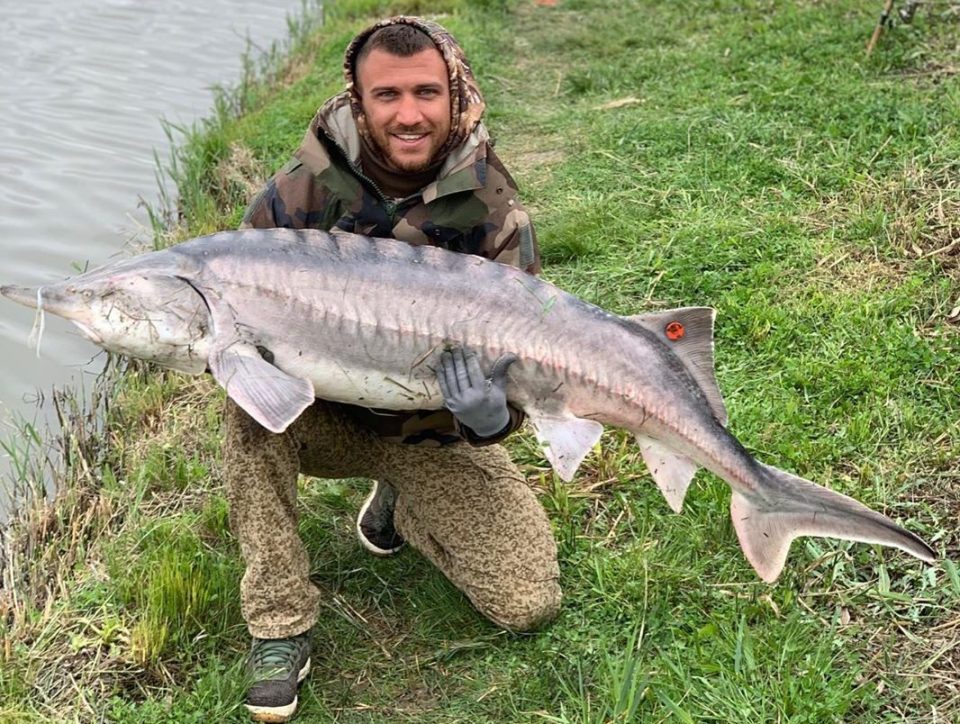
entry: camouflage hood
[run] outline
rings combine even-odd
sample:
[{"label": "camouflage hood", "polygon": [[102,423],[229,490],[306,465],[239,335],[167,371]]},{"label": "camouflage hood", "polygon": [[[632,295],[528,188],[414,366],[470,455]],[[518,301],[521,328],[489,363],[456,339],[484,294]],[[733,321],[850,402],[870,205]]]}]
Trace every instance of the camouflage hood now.
[{"label": "camouflage hood", "polygon": [[[361,169],[360,152],[361,141],[357,122],[352,110],[350,93],[342,92],[327,101],[319,110],[311,122],[296,156],[313,171],[321,171],[331,164],[328,151],[320,137],[324,137],[339,148],[356,173]],[[448,152],[435,179],[424,188],[422,194],[426,202],[451,193],[483,187],[488,153],[489,133],[482,122],[476,125],[468,137]]]},{"label": "camouflage hood", "polygon": [[485,104],[463,50],[449,33],[439,24],[415,16],[397,16],[376,23],[357,35],[345,51],[344,69],[346,89],[357,131],[372,149],[376,147],[370,137],[354,77],[355,58],[366,41],[377,29],[393,25],[404,24],[416,27],[431,38],[444,59],[447,67],[451,101],[451,115],[450,134],[438,153],[438,158],[444,158],[469,138],[480,120],[485,108]]}]

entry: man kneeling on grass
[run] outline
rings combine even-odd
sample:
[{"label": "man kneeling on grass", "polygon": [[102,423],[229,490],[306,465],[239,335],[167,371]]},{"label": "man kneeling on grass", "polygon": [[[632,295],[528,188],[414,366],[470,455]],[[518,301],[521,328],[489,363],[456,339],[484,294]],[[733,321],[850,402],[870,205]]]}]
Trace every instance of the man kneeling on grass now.
[{"label": "man kneeling on grass", "polygon": [[[522,423],[522,413],[507,404],[503,389],[511,355],[505,355],[492,370],[483,371],[469,350],[454,349],[443,357],[438,377],[447,410],[397,413],[318,400],[283,434],[269,433],[228,398],[225,411],[224,470],[232,526],[246,564],[241,589],[243,615],[253,640],[249,664],[252,681],[246,707],[260,721],[286,721],[296,710],[298,686],[310,669],[310,629],[318,618],[320,592],[309,582],[309,559],[297,532],[296,493],[299,473],[325,478],[364,477],[374,482],[356,522],[360,541],[373,555],[395,555],[407,541],[432,562],[494,623],[512,631],[529,631],[556,615],[560,601],[556,548],[546,514],[499,442]],[[243,225],[258,228],[284,227],[347,231],[480,255],[535,273],[539,271],[539,253],[530,219],[518,200],[515,183],[493,151],[481,117],[485,106],[460,46],[440,25],[418,18],[397,16],[362,31],[347,48],[345,59],[346,90],[321,106],[293,158],[272,178],[247,210]]]}]

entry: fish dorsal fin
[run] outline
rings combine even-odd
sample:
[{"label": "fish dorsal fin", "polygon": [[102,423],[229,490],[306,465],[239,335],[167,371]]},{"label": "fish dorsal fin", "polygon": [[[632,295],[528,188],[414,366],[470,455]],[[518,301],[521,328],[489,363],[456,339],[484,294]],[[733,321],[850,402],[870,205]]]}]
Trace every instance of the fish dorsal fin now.
[{"label": "fish dorsal fin", "polygon": [[716,311],[708,307],[687,307],[632,316],[625,318],[656,334],[677,356],[697,382],[707,399],[712,411],[721,424],[726,425],[728,415],[715,377],[713,347],[713,328]]},{"label": "fish dorsal fin", "polygon": [[558,414],[548,413],[541,410],[525,410],[535,431],[536,435],[544,450],[545,455],[560,478],[566,482],[570,482],[583,460],[600,438],[603,428],[601,423],[594,421],[576,417],[571,414]]},{"label": "fish dorsal fin", "polygon": [[213,376],[231,398],[263,427],[275,433],[283,432],[315,399],[312,383],[308,380],[291,376],[263,359],[254,346],[236,342],[211,354],[209,362]]},{"label": "fish dorsal fin", "polygon": [[643,457],[652,477],[673,511],[677,513],[681,512],[685,494],[699,466],[687,457],[674,452],[659,442],[646,436],[638,434],[636,438]]}]

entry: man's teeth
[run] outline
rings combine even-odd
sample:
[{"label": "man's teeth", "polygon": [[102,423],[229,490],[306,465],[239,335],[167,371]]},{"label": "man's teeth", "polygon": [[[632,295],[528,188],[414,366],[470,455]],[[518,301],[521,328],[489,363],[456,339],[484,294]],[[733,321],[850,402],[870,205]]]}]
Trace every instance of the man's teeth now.
[{"label": "man's teeth", "polygon": [[417,140],[423,137],[426,134],[395,134],[399,139],[410,141]]}]

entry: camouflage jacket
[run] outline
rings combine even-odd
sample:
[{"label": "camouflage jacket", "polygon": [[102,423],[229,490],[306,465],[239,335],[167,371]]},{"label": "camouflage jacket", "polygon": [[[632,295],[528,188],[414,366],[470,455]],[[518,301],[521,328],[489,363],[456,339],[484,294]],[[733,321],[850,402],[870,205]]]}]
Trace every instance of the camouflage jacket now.
[{"label": "camouflage jacket", "polygon": [[540,267],[539,253],[529,216],[517,198],[517,186],[493,150],[485,127],[479,123],[463,145],[448,156],[435,179],[419,192],[403,199],[386,198],[360,168],[360,142],[346,92],[331,99],[317,113],[293,157],[267,184],[247,210],[242,225],[257,228],[275,227],[337,229],[371,236],[393,238],[417,245],[426,244],[478,255],[538,273]]},{"label": "camouflage jacket", "polygon": [[[539,251],[530,218],[518,199],[515,183],[493,151],[486,129],[478,122],[463,144],[449,153],[435,179],[419,192],[403,199],[386,198],[360,168],[360,142],[347,93],[342,93],[321,106],[292,159],[272,178],[252,202],[243,219],[244,227],[267,228],[274,227],[336,229],[373,236],[394,238],[413,244],[428,244],[460,252],[475,254],[536,273],[540,267]],[[473,444],[487,444],[501,439],[522,424],[523,413],[511,407],[511,424],[498,438],[479,440],[446,410],[397,413],[344,405],[345,410],[386,439],[414,444],[444,444],[465,439]]]}]

